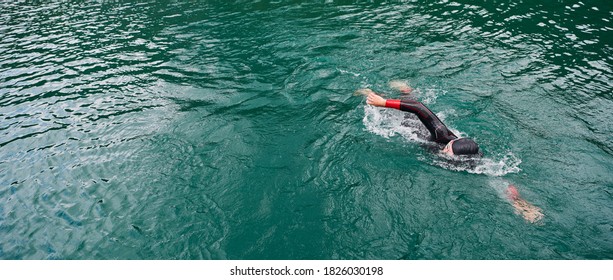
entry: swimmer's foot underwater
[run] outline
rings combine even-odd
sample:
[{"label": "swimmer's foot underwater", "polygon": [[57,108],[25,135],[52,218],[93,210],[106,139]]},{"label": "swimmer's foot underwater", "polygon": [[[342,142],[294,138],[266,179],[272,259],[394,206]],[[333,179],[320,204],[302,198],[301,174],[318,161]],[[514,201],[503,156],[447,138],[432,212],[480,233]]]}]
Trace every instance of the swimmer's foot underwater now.
[{"label": "swimmer's foot underwater", "polygon": [[521,198],[517,189],[514,185],[509,185],[506,191],[507,196],[510,202],[513,206],[516,214],[520,215],[527,221],[531,223],[535,223],[541,221],[544,216],[541,209],[529,203],[525,199]]}]

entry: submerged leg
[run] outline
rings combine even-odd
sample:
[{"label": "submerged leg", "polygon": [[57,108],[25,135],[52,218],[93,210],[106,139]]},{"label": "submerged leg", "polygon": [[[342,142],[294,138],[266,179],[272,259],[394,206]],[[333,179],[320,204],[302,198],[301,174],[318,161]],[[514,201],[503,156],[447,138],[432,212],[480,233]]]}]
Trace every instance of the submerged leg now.
[{"label": "submerged leg", "polygon": [[506,191],[507,196],[514,208],[516,213],[522,215],[524,219],[531,223],[539,222],[544,216],[541,209],[529,203],[525,199],[521,198],[517,189],[514,185],[509,185]]}]

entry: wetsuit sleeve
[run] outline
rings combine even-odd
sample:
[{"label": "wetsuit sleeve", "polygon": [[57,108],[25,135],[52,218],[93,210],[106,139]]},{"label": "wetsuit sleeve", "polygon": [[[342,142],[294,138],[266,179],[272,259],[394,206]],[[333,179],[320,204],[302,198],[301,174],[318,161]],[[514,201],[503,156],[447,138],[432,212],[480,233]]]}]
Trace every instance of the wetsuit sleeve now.
[{"label": "wetsuit sleeve", "polygon": [[386,102],[385,107],[392,108],[400,110],[400,103],[401,101],[397,99],[387,99]]},{"label": "wetsuit sleeve", "polygon": [[434,141],[445,144],[452,140],[457,138],[440,120],[434,113],[423,104],[418,101],[407,99],[397,100],[399,99],[387,99],[385,107],[394,108],[403,111],[415,114],[429,131],[432,135]]},{"label": "wetsuit sleeve", "polygon": [[415,114],[420,118],[428,119],[429,115],[432,114],[428,108],[420,102],[412,100],[386,99],[385,107],[392,108],[408,112]]}]

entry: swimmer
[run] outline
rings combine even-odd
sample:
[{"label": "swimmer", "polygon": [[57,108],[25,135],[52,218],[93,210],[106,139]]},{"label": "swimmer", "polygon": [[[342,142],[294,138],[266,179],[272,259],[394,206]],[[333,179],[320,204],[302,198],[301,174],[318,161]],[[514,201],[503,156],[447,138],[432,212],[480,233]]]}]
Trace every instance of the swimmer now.
[{"label": "swimmer", "polygon": [[[459,138],[449,130],[435,114],[419,101],[408,99],[386,99],[377,94],[373,91],[369,89],[360,89],[356,93],[367,96],[367,103],[374,106],[392,108],[415,114],[428,130],[431,135],[431,140],[437,143],[445,145],[441,151],[449,156],[458,155],[479,155],[479,146],[472,139],[466,138]],[[393,87],[408,95],[412,90],[409,86],[400,82],[389,83]]]},{"label": "swimmer", "polygon": [[[422,123],[429,131],[434,142],[445,145],[442,150],[442,153],[452,156],[457,155],[480,155],[478,144],[472,140],[467,138],[459,138],[448,129],[436,115],[423,104],[421,102],[407,98],[399,99],[386,99],[369,89],[360,89],[354,94],[367,96],[367,104],[379,107],[384,107],[396,109],[411,113],[417,116]],[[505,192],[508,199],[514,208],[516,214],[520,215],[527,221],[531,223],[535,223],[541,220],[544,216],[541,209],[533,205],[521,198],[517,189],[514,185],[509,184]],[[407,95],[411,93],[412,89],[406,83],[399,81],[392,81],[389,86]]]}]

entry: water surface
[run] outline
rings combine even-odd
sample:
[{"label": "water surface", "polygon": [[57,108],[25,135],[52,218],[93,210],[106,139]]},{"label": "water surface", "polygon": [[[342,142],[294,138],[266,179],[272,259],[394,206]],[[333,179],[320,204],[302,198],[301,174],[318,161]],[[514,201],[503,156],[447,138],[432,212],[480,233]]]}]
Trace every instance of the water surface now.
[{"label": "water surface", "polygon": [[[0,6],[0,259],[613,259],[613,156],[612,7],[609,1],[393,1],[250,1],[87,1],[61,2],[3,1]],[[351,95],[358,88],[369,87],[390,97],[399,96],[386,85],[394,79],[410,82],[420,97],[451,129],[478,141],[485,155],[478,167],[454,166],[424,148],[412,129],[402,128],[403,113],[366,106],[363,98]],[[542,209],[545,216],[541,223],[530,224],[515,213],[502,192],[508,183],[515,184],[524,198]]]}]

